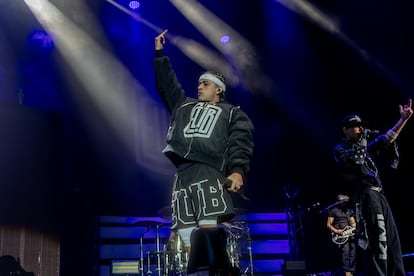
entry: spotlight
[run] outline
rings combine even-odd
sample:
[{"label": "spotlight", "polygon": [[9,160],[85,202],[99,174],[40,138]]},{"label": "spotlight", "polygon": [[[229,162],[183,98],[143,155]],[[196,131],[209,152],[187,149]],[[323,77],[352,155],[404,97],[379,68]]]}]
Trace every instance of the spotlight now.
[{"label": "spotlight", "polygon": [[228,35],[223,35],[220,39],[221,42],[224,43],[228,43],[230,40],[230,36]]},{"label": "spotlight", "polygon": [[138,1],[131,1],[130,0],[129,5],[130,8],[135,10],[139,8],[140,6],[140,2]]}]

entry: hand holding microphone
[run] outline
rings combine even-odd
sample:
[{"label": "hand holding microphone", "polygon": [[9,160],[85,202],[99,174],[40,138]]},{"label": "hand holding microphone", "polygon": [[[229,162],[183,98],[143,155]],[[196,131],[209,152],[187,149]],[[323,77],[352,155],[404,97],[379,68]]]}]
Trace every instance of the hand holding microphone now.
[{"label": "hand holding microphone", "polygon": [[367,138],[371,136],[372,135],[381,133],[378,131],[380,130],[373,130],[366,128],[365,127],[362,131],[361,136],[359,141],[359,145],[365,147],[367,147]]},{"label": "hand holding microphone", "polygon": [[373,135],[379,134],[381,132],[378,130],[373,130],[366,128],[364,128],[361,133],[361,139],[363,138],[367,139],[369,137]]},{"label": "hand holding microphone", "polygon": [[[226,178],[223,184],[222,184],[224,188],[229,189],[231,188],[233,183],[231,179]],[[246,196],[245,197],[244,191],[240,188],[236,190],[233,190],[234,192],[239,194],[242,198],[248,201],[251,199]]]}]

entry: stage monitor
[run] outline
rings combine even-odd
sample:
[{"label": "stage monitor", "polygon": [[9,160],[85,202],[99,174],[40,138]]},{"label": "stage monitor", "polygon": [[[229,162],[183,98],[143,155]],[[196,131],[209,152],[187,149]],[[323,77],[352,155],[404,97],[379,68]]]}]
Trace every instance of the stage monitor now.
[{"label": "stage monitor", "polygon": [[111,270],[111,275],[138,275],[139,273],[139,261],[137,260],[114,260],[112,261]]}]

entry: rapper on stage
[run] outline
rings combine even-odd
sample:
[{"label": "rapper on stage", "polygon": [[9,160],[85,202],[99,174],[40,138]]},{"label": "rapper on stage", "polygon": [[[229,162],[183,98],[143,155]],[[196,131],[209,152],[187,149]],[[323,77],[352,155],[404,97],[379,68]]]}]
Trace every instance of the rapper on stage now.
[{"label": "rapper on stage", "polygon": [[225,101],[225,95],[228,89],[224,76],[220,73],[208,70],[199,76],[195,93],[198,98],[187,96],[180,84],[173,69],[168,56],[164,55],[164,48],[167,30],[165,30],[155,37],[155,57],[154,61],[156,86],[158,92],[171,115],[170,125],[167,136],[167,146],[163,151],[176,167],[176,171],[172,195],[172,228],[178,232],[189,252],[191,245],[191,233],[197,227],[216,227],[218,223],[225,221],[234,217],[233,204],[230,192],[238,192],[243,186],[244,178],[250,167],[250,161],[253,151],[253,135],[254,127],[248,116],[239,108]]},{"label": "rapper on stage", "polygon": [[342,124],[342,138],[334,149],[334,157],[344,186],[342,187],[350,197],[350,202],[355,209],[357,224],[357,243],[364,260],[362,267],[366,274],[370,276],[374,275],[389,276],[387,275],[406,276],[402,258],[400,241],[398,232],[391,208],[386,197],[382,181],[383,177],[380,164],[387,164],[388,167],[397,168],[399,160],[399,155],[396,140],[412,115],[412,102],[410,98],[407,103],[399,106],[400,117],[393,127],[382,134],[374,134],[374,131],[368,129],[368,123],[364,121],[357,115],[349,115],[344,118]]}]

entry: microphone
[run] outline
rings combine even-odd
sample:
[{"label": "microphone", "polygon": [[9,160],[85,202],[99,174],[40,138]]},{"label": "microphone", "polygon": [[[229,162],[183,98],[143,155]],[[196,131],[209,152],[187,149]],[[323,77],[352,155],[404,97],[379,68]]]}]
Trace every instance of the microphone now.
[{"label": "microphone", "polygon": [[364,131],[368,134],[378,134],[381,132],[378,130],[364,129]]},{"label": "microphone", "polygon": [[380,133],[380,131],[379,130],[363,129],[363,137],[367,138],[368,137],[372,135],[375,135]]},{"label": "microphone", "polygon": [[[235,192],[242,198],[247,201],[250,201],[250,198],[246,196],[245,195],[243,190],[241,189]],[[227,189],[231,187],[232,183],[233,182],[229,179],[225,179],[223,185],[222,183],[223,188]]]}]

